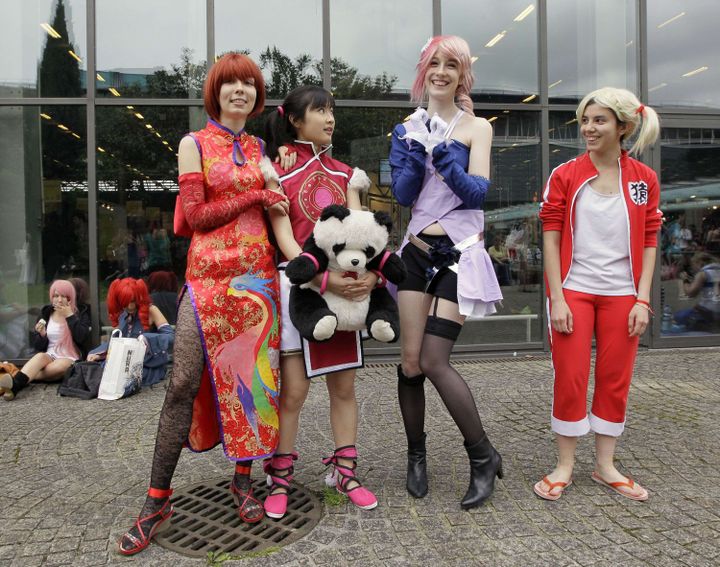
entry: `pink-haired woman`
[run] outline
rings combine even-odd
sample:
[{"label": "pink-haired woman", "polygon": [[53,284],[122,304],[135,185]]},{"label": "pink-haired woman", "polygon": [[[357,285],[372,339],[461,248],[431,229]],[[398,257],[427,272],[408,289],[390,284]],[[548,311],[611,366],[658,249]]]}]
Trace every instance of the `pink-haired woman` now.
[{"label": "pink-haired woman", "polygon": [[473,396],[465,380],[450,364],[450,355],[467,316],[481,317],[495,312],[494,304],[502,298],[491,260],[485,249],[483,239],[484,220],[483,205],[489,182],[492,129],[487,120],[474,116],[470,92],[473,82],[469,45],[458,36],[440,36],[430,39],[422,49],[412,90],[412,101],[421,103],[427,99],[427,110],[419,108],[402,124],[395,127],[392,137],[390,157],[393,195],[400,204],[412,208],[412,217],[401,249],[409,276],[398,288],[401,327],[402,363],[398,367],[398,393],[408,444],[407,490],[413,497],[422,498],[428,491],[424,424],[425,412],[424,382],[426,375],[436,389],[461,432],[471,465],[470,485],[461,503],[463,510],[479,506],[493,493],[495,477],[502,477],[502,459],[490,442],[483,427]]},{"label": "pink-haired woman", "polygon": [[56,280],[51,284],[49,295],[51,303],[43,307],[34,329],[32,340],[33,347],[39,352],[30,359],[14,377],[9,374],[0,374],[0,390],[5,400],[13,400],[18,392],[26,387],[30,382],[41,381],[49,382],[58,380],[75,361],[84,357],[85,353],[82,346],[91,332],[91,324],[87,310],[79,312],[76,303],[76,292],[72,283],[65,280]]}]

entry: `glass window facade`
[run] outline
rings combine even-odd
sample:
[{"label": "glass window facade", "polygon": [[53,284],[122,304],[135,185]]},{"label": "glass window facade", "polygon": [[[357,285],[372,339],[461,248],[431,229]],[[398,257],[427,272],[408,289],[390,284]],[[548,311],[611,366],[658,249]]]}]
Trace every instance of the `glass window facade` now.
[{"label": "glass window facade", "polygon": [[442,3],[442,30],[444,34],[459,35],[468,41],[475,61],[472,67],[476,78],[472,99],[482,102],[536,102],[539,90],[538,75],[537,4],[534,0],[509,0],[505,2],[486,0],[471,2],[463,0],[450,0]]},{"label": "glass window facade", "polygon": [[[316,83],[332,90],[338,100],[333,156],[367,171],[373,184],[362,202],[368,209],[388,211],[394,219],[392,246],[400,244],[410,213],[391,197],[388,160],[389,132],[413,110],[408,98],[419,50],[433,33],[462,35],[471,44],[476,80],[472,94],[476,115],[489,119],[494,129],[491,163],[492,185],[485,204],[485,241],[505,298],[496,317],[467,323],[457,349],[472,352],[547,348],[542,271],[542,232],[537,217],[544,182],[552,168],[584,151],[573,108],[586,92],[607,84],[629,88],[658,108],[664,125],[660,142],[643,157],[662,178],[662,207],[666,217],[659,247],[652,307],[659,314],[643,341],[650,346],[712,344],[718,337],[716,264],[720,255],[720,190],[717,153],[720,126],[718,52],[710,27],[720,14],[715,2],[615,0],[570,1],[404,0],[397,2],[334,0],[269,0],[261,4],[231,0],[174,0],[111,2],[96,0],[11,0],[3,4],[0,43],[6,56],[0,64],[0,185],[4,206],[0,211],[0,355],[7,360],[29,356],[28,336],[53,279],[78,277],[88,281],[96,334],[107,319],[104,304],[108,284],[118,276],[145,277],[155,270],[172,270],[182,283],[188,241],[172,234],[172,221],[177,188],[177,147],[182,135],[205,125],[201,86],[210,60],[231,49],[247,52],[259,63],[267,80],[269,108],[300,83]],[[249,121],[248,131],[262,135],[264,115]],[[397,346],[370,345],[370,351],[397,352]],[[88,76],[96,88],[87,92]]]},{"label": "glass window facade", "polygon": [[65,97],[81,97],[86,91],[87,56],[86,27],[86,0],[29,0],[2,2],[3,19],[0,23],[0,49],[3,55],[0,65],[0,98]]},{"label": "glass window facade", "polygon": [[207,39],[206,32],[206,4],[197,0],[161,0],[150,2],[143,0],[128,0],[123,2],[95,1],[96,19],[96,64],[95,83],[98,96],[133,98],[137,97],[194,98],[202,96],[202,85],[206,70]]},{"label": "glass window facade", "polygon": [[716,23],[720,17],[720,4],[710,1],[673,1],[664,0],[648,3],[648,68],[649,100],[652,105],[667,107],[720,108],[720,70],[716,62],[720,59],[720,47],[716,39]]},{"label": "glass window facade", "polygon": [[638,38],[636,32],[636,2],[632,0],[591,0],[580,2],[573,0],[548,0],[548,95],[551,103],[575,104],[587,93],[604,86],[612,86],[636,90],[637,78],[637,60]]},{"label": "glass window facade", "polygon": [[[262,67],[268,97],[282,99],[289,90],[303,84],[322,84],[322,9],[321,0],[297,0],[290,2],[283,0],[266,0],[260,10],[255,2],[231,0],[216,0],[214,4],[215,16],[215,53],[220,54],[230,51],[242,51],[247,53]],[[298,41],[298,30],[302,30],[302,41]],[[229,22],[242,22],[242,25],[228,25]]]}]

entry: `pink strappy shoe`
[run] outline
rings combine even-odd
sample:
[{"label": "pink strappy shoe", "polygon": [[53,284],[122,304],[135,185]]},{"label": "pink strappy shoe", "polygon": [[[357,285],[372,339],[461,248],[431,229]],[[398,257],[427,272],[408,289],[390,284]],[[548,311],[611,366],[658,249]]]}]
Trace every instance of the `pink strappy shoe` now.
[{"label": "pink strappy shoe", "polygon": [[[376,496],[369,490],[362,485],[355,475],[355,470],[357,466],[357,451],[354,445],[341,447],[336,449],[331,457],[326,457],[321,461],[327,466],[331,465],[334,467],[327,476],[325,480],[328,486],[335,486],[338,492],[346,495],[354,505],[364,510],[369,510],[375,508],[378,503]],[[352,465],[348,466],[339,462],[339,459],[352,460]],[[352,488],[346,488],[350,483],[356,483]]]},{"label": "pink strappy shoe", "polygon": [[[264,460],[263,469],[268,476],[267,483],[270,488],[270,492],[264,502],[265,514],[269,517],[275,519],[279,519],[283,518],[287,511],[289,484],[293,480],[294,469],[293,462],[298,459],[298,453],[294,452],[289,454],[275,454],[272,458]],[[273,493],[276,489],[283,489],[286,491]],[[285,472],[285,476],[278,476],[278,472]]]}]

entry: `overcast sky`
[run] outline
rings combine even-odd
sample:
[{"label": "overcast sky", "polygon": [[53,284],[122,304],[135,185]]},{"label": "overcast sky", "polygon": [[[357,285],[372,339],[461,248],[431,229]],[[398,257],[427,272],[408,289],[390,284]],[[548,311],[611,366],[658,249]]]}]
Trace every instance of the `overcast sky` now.
[{"label": "overcast sky", "polygon": [[[575,96],[607,83],[635,88],[635,2],[631,0],[548,0],[549,42],[549,84],[560,81],[550,92],[551,96]],[[716,0],[654,0],[648,3],[650,80],[651,100],[671,103],[690,98],[696,104],[720,105],[720,71],[716,24],[720,19],[720,3]],[[206,59],[205,0],[97,0],[97,66],[99,70],[166,68],[178,62],[182,47],[193,49],[197,61]],[[384,71],[398,77],[397,89],[407,90],[412,82],[418,51],[432,32],[432,0],[330,0],[331,54],[358,68],[361,74],[376,75]],[[520,22],[513,21],[532,0],[444,0],[442,6],[443,32],[465,36],[478,59],[475,64],[476,88],[515,93],[537,92],[536,9]],[[321,0],[215,0],[216,50],[250,49],[253,56],[273,45],[292,57],[306,52],[319,60],[322,50]],[[3,17],[0,23],[0,83],[35,84],[38,61],[47,35],[39,24],[52,22],[55,0],[0,0]],[[65,0],[70,38],[83,62],[86,57],[85,0]],[[491,48],[485,46],[498,32],[506,34]],[[681,76],[705,66],[709,68],[688,77]],[[684,12],[682,16],[660,28],[656,27]]]}]

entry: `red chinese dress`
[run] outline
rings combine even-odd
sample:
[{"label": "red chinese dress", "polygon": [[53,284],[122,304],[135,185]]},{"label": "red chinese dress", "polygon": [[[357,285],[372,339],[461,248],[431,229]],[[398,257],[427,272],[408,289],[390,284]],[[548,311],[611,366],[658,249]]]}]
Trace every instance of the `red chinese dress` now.
[{"label": "red chinese dress", "polygon": [[258,165],[264,154],[263,142],[243,131],[237,134],[211,119],[205,128],[191,134],[200,152],[203,172],[184,175],[203,177],[197,204],[181,189],[185,214],[195,212],[194,231],[188,254],[185,288],[190,295],[198,324],[205,357],[205,367],[199,393],[194,402],[192,423],[187,444],[194,451],[208,450],[222,441],[225,453],[231,460],[259,459],[274,454],[278,441],[279,317],[279,287],[273,247],[270,243],[261,195],[267,196],[265,181]]}]

